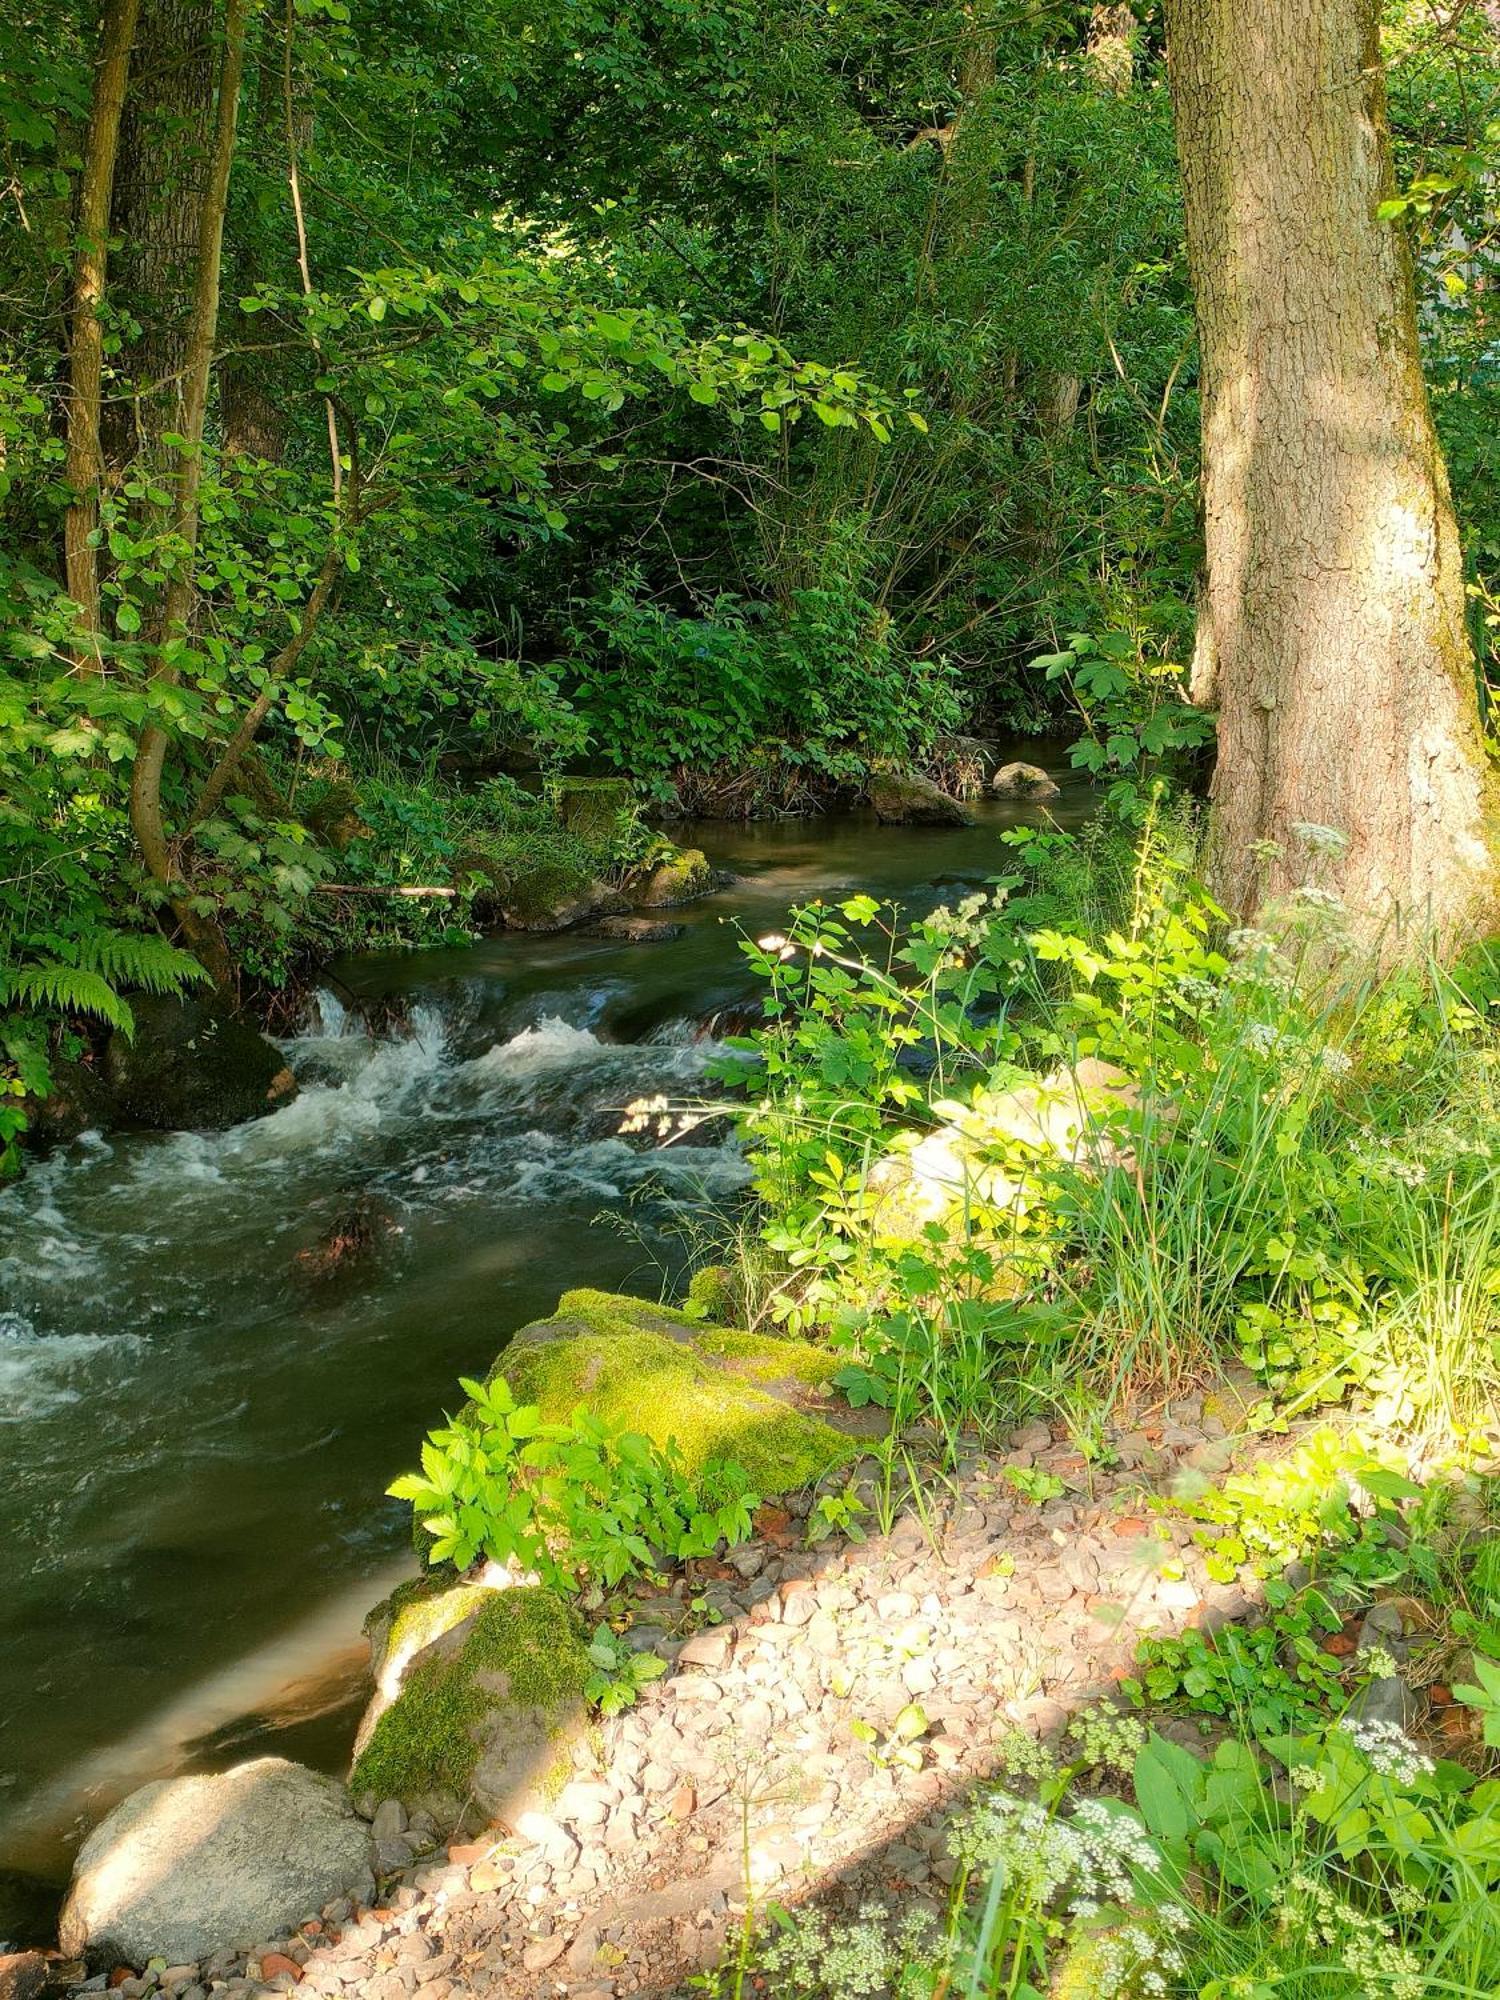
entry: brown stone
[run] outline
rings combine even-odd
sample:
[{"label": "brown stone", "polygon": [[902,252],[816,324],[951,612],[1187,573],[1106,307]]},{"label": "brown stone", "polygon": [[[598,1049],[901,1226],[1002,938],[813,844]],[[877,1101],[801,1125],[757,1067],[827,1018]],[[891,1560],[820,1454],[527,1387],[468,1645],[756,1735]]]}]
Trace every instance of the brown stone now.
[{"label": "brown stone", "polygon": [[40,1952],[28,1951],[0,1955],[0,2000],[34,2000],[42,1992],[47,1980],[47,1962]]}]

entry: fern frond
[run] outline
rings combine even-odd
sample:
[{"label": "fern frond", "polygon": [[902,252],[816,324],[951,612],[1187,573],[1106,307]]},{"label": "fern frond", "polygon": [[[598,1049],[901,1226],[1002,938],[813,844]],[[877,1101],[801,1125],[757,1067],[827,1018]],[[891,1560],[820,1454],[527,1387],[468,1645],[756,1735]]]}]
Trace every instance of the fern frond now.
[{"label": "fern frond", "polygon": [[32,1009],[51,1008],[61,1012],[93,1014],[127,1034],[133,1033],[134,1018],[128,1005],[104,976],[97,972],[69,964],[43,962],[16,967],[0,967],[0,1006],[18,1006]]},{"label": "fern frond", "polygon": [[81,970],[99,973],[114,986],[137,989],[154,994],[179,994],[187,985],[205,980],[209,976],[200,961],[156,933],[138,933],[98,929],[80,933],[61,954]]}]

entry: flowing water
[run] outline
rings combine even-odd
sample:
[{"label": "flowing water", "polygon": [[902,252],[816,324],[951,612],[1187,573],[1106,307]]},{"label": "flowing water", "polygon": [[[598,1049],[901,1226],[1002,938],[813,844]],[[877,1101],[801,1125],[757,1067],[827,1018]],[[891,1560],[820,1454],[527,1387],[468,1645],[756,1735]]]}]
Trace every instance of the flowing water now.
[{"label": "flowing water", "polygon": [[[622,1108],[637,1095],[697,1091],[717,1020],[756,997],[737,940],[781,923],[794,902],[860,888],[924,908],[1003,869],[999,830],[1038,811],[992,805],[972,830],[886,829],[860,818],[690,830],[689,836],[740,879],[715,897],[668,915],[686,927],[676,941],[634,946],[581,936],[500,937],[460,949],[362,959],[338,967],[315,1017],[286,1049],[302,1093],[276,1114],[217,1135],[89,1135],[36,1165],[0,1203],[0,1942],[45,1931],[79,1831],[133,1785],[176,1770],[211,1768],[266,1749],[341,1769],[358,1709],[362,1614],[406,1569],[407,1511],[381,1496],[466,1372],[484,1369],[512,1332],[577,1284],[656,1291],[677,1272],[692,1234],[731,1212],[745,1175],[732,1143],[713,1123],[663,1152],[617,1135]],[[353,1213],[375,1223],[376,1249],[329,1279],[301,1260]],[[362,1030],[354,1001],[393,1001],[402,1026],[377,1040]],[[1075,825],[1091,808],[1087,788],[1072,781],[1050,817]]]}]

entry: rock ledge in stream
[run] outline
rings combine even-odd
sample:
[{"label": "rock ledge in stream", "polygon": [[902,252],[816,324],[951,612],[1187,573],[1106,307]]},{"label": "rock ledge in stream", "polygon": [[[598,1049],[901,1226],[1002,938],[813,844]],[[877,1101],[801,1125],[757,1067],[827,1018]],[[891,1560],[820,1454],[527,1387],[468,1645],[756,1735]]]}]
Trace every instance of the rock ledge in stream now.
[{"label": "rock ledge in stream", "polygon": [[155,1956],[180,1965],[274,1937],[334,1897],[373,1895],[370,1836],[337,1782],[279,1758],[262,1758],[217,1775],[157,1781],[131,1794],[92,1831],[79,1853],[60,1923],[62,1951],[99,1963],[144,1965]]},{"label": "rock ledge in stream", "polygon": [[215,998],[142,996],[131,999],[136,1028],[132,1038],[116,1030],[109,1038],[103,1061],[104,1079],[110,1094],[110,1123],[153,1130],[221,1130],[267,1112],[295,1095],[297,1087],[279,1049],[252,1025]]}]

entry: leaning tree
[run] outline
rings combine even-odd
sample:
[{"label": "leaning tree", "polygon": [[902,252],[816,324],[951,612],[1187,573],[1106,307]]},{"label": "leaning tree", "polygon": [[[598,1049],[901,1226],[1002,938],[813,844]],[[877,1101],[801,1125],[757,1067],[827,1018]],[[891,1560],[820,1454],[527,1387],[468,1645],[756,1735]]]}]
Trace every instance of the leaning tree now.
[{"label": "leaning tree", "polygon": [[1493,873],[1486,826],[1489,788],[1454,511],[1421,371],[1412,262],[1400,227],[1383,216],[1393,172],[1375,0],[1166,0],[1169,55],[1201,345],[1206,568],[1193,680],[1195,697],[1218,710],[1218,756],[1213,795],[1214,878],[1228,905],[1247,918],[1295,888],[1306,872],[1299,825],[1333,826],[1349,838],[1336,882],[1360,929],[1385,941],[1459,937],[1489,914]]}]

